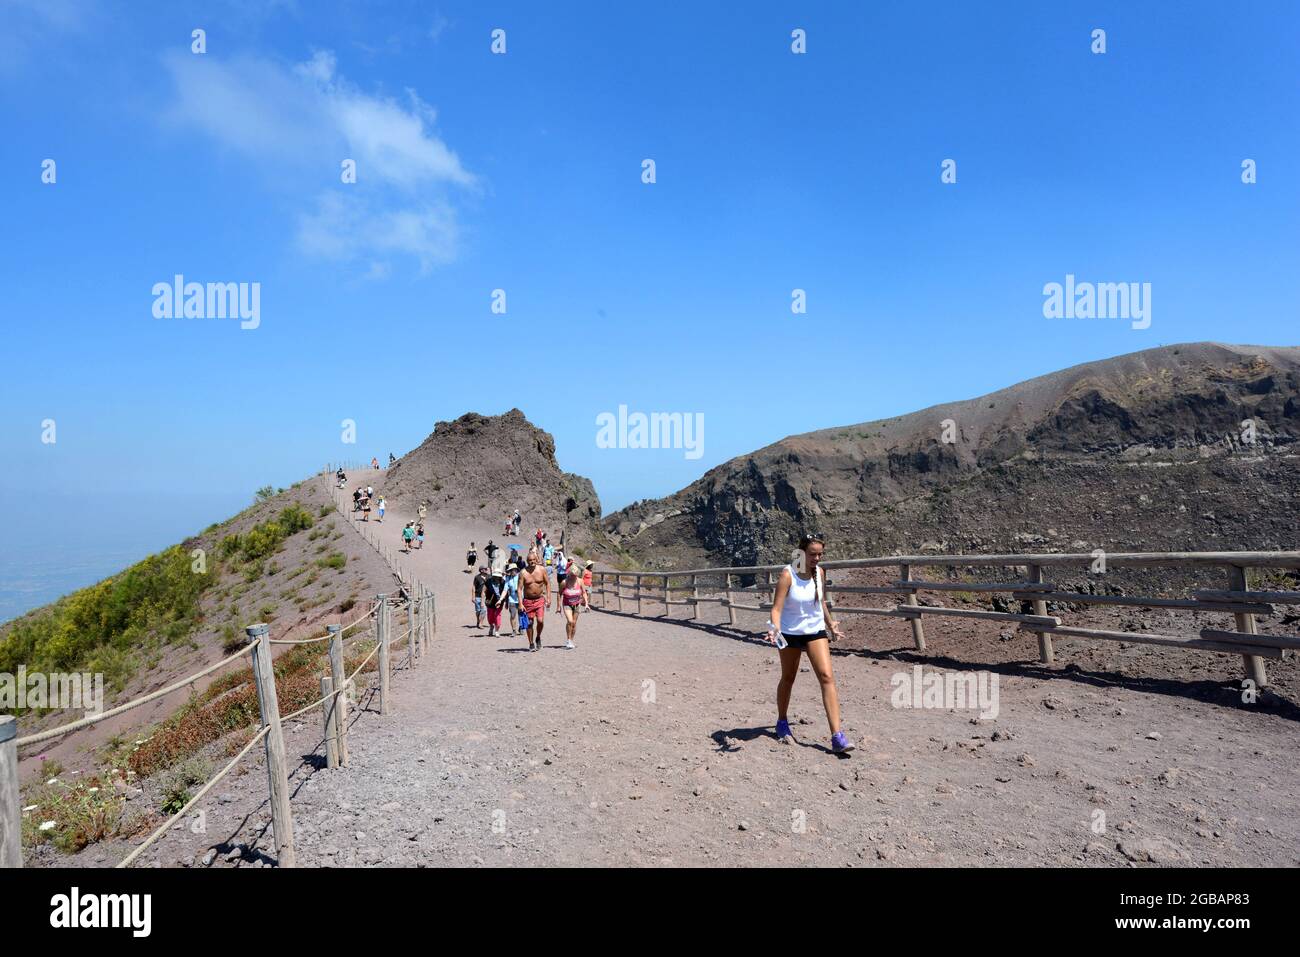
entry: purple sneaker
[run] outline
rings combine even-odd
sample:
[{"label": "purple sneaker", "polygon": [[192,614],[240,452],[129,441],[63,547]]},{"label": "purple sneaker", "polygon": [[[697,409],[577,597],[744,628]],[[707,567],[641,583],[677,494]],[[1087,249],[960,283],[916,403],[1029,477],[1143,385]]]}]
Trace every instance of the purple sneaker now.
[{"label": "purple sneaker", "polygon": [[775,733],[778,740],[782,743],[788,744],[792,742],[792,733],[787,720],[783,718],[779,718],[777,723]]},{"label": "purple sneaker", "polygon": [[832,735],[832,751],[837,754],[845,753],[854,749],[854,745],[848,741],[843,732],[837,732]]}]

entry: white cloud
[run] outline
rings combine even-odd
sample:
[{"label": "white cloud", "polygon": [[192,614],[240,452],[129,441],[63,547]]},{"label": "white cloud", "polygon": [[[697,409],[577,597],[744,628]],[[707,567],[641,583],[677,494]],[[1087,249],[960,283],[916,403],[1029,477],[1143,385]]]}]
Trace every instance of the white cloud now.
[{"label": "white cloud", "polygon": [[454,211],[444,203],[426,201],[413,208],[375,208],[361,194],[327,191],[317,196],[315,210],[300,218],[297,236],[298,245],[307,253],[329,260],[343,262],[369,260],[366,278],[387,278],[392,272],[387,262],[369,257],[387,254],[404,254],[416,260],[422,273],[454,259],[458,243],[459,231]]},{"label": "white cloud", "polygon": [[[377,255],[404,254],[415,258],[422,272],[455,257],[459,231],[452,196],[476,189],[476,179],[435,131],[436,113],[414,90],[407,90],[405,101],[365,93],[339,75],[333,52],[317,50],[308,61],[291,66],[252,57],[223,60],[211,54],[176,53],[164,59],[175,92],[164,118],[177,128],[192,129],[260,164],[269,173],[291,171],[289,190],[302,189],[297,241],[304,252],[336,261],[368,261]],[[342,159],[357,161],[357,184],[343,185],[338,179]],[[371,261],[369,275],[377,279],[388,273],[387,264]]]},{"label": "white cloud", "polygon": [[67,38],[83,40],[89,29],[99,20],[100,6],[97,0],[0,0],[0,72],[17,72],[35,58],[67,55],[61,50],[55,51],[56,44]]}]

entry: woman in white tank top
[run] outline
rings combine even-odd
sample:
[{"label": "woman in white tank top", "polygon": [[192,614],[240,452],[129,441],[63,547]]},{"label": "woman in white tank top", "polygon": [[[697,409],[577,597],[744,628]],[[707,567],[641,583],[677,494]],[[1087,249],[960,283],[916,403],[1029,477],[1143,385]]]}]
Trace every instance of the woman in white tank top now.
[{"label": "woman in white tank top", "polygon": [[[805,653],[821,685],[823,703],[832,735],[832,752],[839,754],[854,749],[841,730],[839,705],[829,650],[829,640],[843,637],[838,625],[833,619],[825,599],[824,576],[819,566],[824,553],[824,544],[818,536],[805,535],[800,541],[791,564],[782,570],[777,584],[767,639],[778,645],[782,671],[777,691],[778,718],[775,736],[785,744],[793,740],[787,717],[792,689],[799,670],[801,656]],[[776,640],[779,633],[784,641]]]}]

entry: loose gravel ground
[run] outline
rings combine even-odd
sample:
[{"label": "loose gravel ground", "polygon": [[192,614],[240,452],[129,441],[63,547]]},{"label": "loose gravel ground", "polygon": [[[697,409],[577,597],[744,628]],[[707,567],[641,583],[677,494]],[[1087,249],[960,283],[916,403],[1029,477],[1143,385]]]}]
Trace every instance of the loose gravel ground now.
[{"label": "loose gravel ground", "polygon": [[[894,708],[891,681],[915,667],[906,654],[847,652],[834,659],[847,731],[859,746],[849,757],[831,755],[816,679],[806,671],[796,684],[791,715],[798,743],[784,746],[772,738],[777,652],[724,625],[690,624],[598,611],[581,616],[577,651],[564,651],[562,620],[548,613],[544,651],[529,654],[523,638],[491,637],[474,627],[464,557],[467,541],[500,537],[487,525],[433,525],[425,550],[399,559],[437,590],[439,617],[431,654],[414,669],[395,672],[390,714],[379,715],[372,695],[364,695],[350,734],[351,766],[325,771],[315,714],[287,729],[289,754],[302,758],[292,777],[296,848],[299,866],[579,865],[1025,865],[1128,866],[1167,864],[1246,866],[1300,864],[1300,792],[1294,767],[1295,720],[1288,711],[1239,709],[1031,668],[1000,668],[997,718],[980,719],[974,710]],[[145,857],[156,866],[264,866],[271,863],[264,769],[254,760],[206,805],[205,834],[179,826]],[[113,841],[63,861],[82,864],[115,862],[129,845]],[[397,510],[381,526],[395,548],[406,516]]]}]

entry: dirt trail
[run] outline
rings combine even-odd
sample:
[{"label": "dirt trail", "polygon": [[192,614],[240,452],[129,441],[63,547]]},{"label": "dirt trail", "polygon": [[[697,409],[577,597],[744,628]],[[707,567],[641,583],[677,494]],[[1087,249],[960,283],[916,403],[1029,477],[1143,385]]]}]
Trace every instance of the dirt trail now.
[{"label": "dirt trail", "polygon": [[[437,592],[438,632],[429,657],[415,670],[394,675],[394,712],[360,714],[351,734],[351,767],[316,771],[313,757],[295,773],[293,802],[299,866],[488,864],[633,865],[779,864],[1036,865],[1126,866],[1138,862],[1247,866],[1300,864],[1300,792],[1293,766],[1295,723],[1288,718],[1058,678],[1001,676],[997,719],[979,720],[974,711],[894,708],[890,680],[913,665],[887,656],[837,655],[835,663],[847,734],[860,745],[848,758],[831,755],[816,680],[805,671],[795,687],[791,716],[799,743],[785,747],[772,738],[777,652],[729,630],[595,612],[581,616],[576,651],[564,651],[562,619],[548,613],[544,651],[528,654],[523,638],[491,637],[474,627],[465,557],[467,542],[507,544],[494,524],[488,524],[429,523],[425,549],[398,558]],[[255,841],[251,826],[266,820],[264,771],[255,769],[230,783],[211,810],[206,837],[179,829],[162,841],[151,860],[165,866],[194,863],[214,844],[241,864],[266,862],[257,852],[231,846]],[[311,755],[320,721],[313,715],[288,730],[290,755]],[[395,549],[408,514],[392,508],[378,529]],[[121,853],[107,848],[86,853],[113,860]]]}]

